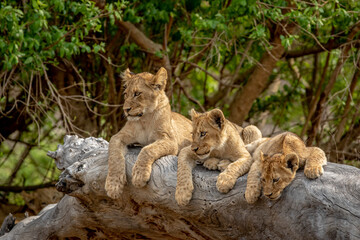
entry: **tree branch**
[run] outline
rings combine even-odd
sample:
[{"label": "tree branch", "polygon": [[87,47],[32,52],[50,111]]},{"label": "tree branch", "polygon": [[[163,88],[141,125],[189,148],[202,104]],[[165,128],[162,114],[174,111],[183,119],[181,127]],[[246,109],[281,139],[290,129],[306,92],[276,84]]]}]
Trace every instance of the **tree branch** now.
[{"label": "tree branch", "polygon": [[179,78],[175,78],[177,79],[175,80],[174,84],[178,84],[180,87],[185,96],[192,102],[196,104],[200,107],[203,112],[207,111],[206,110],[199,101],[191,97],[186,90],[181,81]]},{"label": "tree branch", "polygon": [[32,147],[27,145],[24,150],[19,160],[16,164],[10,176],[6,182],[6,184],[10,185],[16,176],[17,172],[19,171],[21,166],[24,162],[26,158],[30,152],[30,151]]},{"label": "tree branch", "polygon": [[[307,48],[302,47],[295,50],[289,50],[284,52],[283,57],[288,58],[286,59],[292,58],[296,58],[308,55],[319,53],[326,51],[330,51],[344,46],[345,45],[350,43],[353,47],[359,48],[360,46],[360,40],[353,40],[349,42],[347,39],[346,43],[342,42],[341,40],[345,38],[348,38],[348,36],[341,34],[334,34],[338,36],[334,39],[330,39],[327,43],[320,43],[314,46]],[[358,27],[359,23],[360,22],[357,22],[351,27],[352,31]]]},{"label": "tree branch", "polygon": [[0,191],[7,192],[17,192],[28,191],[32,191],[43,188],[54,187],[56,183],[57,182],[48,182],[43,184],[28,186],[0,186]]},{"label": "tree branch", "polygon": [[183,62],[192,66],[199,69],[205,73],[210,76],[215,80],[217,81],[221,81],[219,77],[205,69],[198,65],[194,63],[187,61],[183,61]]}]

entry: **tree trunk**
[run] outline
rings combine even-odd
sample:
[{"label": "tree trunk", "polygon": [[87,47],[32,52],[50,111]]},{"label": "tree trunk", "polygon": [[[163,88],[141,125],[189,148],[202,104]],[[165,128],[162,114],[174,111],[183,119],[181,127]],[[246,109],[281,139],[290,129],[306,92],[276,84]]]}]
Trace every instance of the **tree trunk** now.
[{"label": "tree trunk", "polygon": [[58,167],[64,169],[56,188],[68,194],[58,203],[47,207],[37,216],[26,218],[0,239],[63,239],[67,238],[94,239],[135,239],[139,238],[156,239],[356,239],[360,238],[360,182],[359,178],[360,170],[354,167],[330,163],[326,166],[324,175],[315,180],[308,180],[300,170],[293,183],[285,189],[281,198],[276,201],[269,201],[263,197],[254,205],[247,204],[244,197],[246,185],[246,176],[239,178],[233,190],[226,194],[219,193],[215,187],[218,171],[208,171],[200,165],[195,168],[193,174],[195,188],[192,200],[186,207],[179,207],[174,198],[177,165],[175,156],[163,157],[154,163],[151,178],[148,185],[140,190],[131,186],[131,171],[140,148],[130,148],[126,157],[128,183],[120,200],[113,200],[107,197],[104,188],[107,171],[108,143],[101,139],[90,138],[82,139],[75,136],[65,136],[65,145],[59,145],[57,152],[49,152],[49,156],[54,157]]},{"label": "tree trunk", "polygon": [[233,101],[230,106],[230,115],[229,119],[237,124],[241,125],[247,116],[251,108],[253,103],[256,99],[264,90],[268,84],[268,80],[272,72],[275,67],[277,62],[283,55],[285,51],[285,47],[281,43],[281,35],[291,34],[295,32],[297,28],[292,24],[288,24],[284,23],[285,27],[285,31],[281,24],[276,25],[276,30],[274,31],[274,35],[271,41],[272,49],[267,51],[262,57],[260,63],[256,67],[254,71],[250,76],[248,81],[241,91],[237,92]]}]

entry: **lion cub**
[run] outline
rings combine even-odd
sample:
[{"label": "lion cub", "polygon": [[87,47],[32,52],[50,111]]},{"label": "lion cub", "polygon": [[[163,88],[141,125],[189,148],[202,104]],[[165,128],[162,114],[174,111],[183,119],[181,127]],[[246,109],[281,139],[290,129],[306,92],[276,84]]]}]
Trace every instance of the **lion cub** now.
[{"label": "lion cub", "polygon": [[[224,118],[223,111],[216,109],[202,114],[195,112],[192,108],[191,113],[193,128],[193,132],[192,137],[193,141],[191,145],[184,148],[180,151],[178,160],[177,183],[175,197],[178,204],[182,206],[188,204],[191,199],[193,190],[192,170],[197,162],[202,163],[207,168],[213,170],[218,169],[223,171],[219,174],[216,185],[219,192],[226,193],[232,189],[236,182],[237,178],[248,172],[253,161],[251,156],[245,148],[244,142],[240,136],[239,131],[244,135],[250,136],[250,134],[246,134],[248,128],[242,129]],[[249,129],[253,127],[257,129],[255,136],[260,132],[260,138],[262,133],[253,125]]]},{"label": "lion cub", "polygon": [[161,67],[155,76],[147,72],[136,74],[131,73],[128,68],[124,74],[125,89],[124,94],[125,101],[123,107],[124,112],[128,120],[124,127],[115,135],[111,139],[109,144],[108,174],[106,179],[105,188],[108,196],[114,199],[119,198],[126,183],[125,157],[127,150],[127,145],[137,143],[144,146],[140,152],[136,162],[132,170],[132,182],[135,187],[144,187],[150,178],[153,162],[165,155],[177,155],[179,150],[191,143],[191,136],[192,126],[190,120],[179,114],[172,112],[168,99],[164,91],[167,79],[167,71]]},{"label": "lion cub", "polygon": [[324,173],[323,166],[326,165],[327,161],[325,154],[320,148],[314,147],[307,147],[301,139],[296,135],[290,132],[286,132],[271,138],[262,138],[250,144],[246,145],[246,147],[250,153],[253,153],[254,162],[250,169],[247,180],[247,185],[245,195],[246,201],[249,203],[255,203],[261,194],[261,189],[263,189],[263,194],[268,198],[272,200],[278,199],[285,187],[291,183],[295,177],[297,169],[304,167],[304,173],[306,177],[313,179],[318,177]]}]

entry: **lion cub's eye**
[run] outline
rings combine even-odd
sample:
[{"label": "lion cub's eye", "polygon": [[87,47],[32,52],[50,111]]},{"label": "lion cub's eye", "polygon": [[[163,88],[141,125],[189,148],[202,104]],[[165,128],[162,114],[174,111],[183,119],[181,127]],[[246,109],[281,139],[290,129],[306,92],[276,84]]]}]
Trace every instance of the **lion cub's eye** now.
[{"label": "lion cub's eye", "polygon": [[279,178],[275,178],[277,179],[273,179],[273,183],[275,183],[279,181],[281,179]]},{"label": "lion cub's eye", "polygon": [[134,97],[142,95],[141,94],[141,92],[135,92],[134,95]]},{"label": "lion cub's eye", "polygon": [[202,137],[206,136],[207,132],[200,132],[200,136]]},{"label": "lion cub's eye", "polygon": [[261,180],[263,182],[265,182],[265,178],[262,177]]}]

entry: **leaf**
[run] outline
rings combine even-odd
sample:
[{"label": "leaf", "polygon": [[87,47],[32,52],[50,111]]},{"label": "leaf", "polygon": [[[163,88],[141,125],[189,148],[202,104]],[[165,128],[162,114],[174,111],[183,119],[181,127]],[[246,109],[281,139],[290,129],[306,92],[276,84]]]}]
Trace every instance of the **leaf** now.
[{"label": "leaf", "polygon": [[122,18],[120,12],[121,11],[114,11],[114,12],[116,19],[121,20],[122,20]]},{"label": "leaf", "polygon": [[155,53],[155,57],[156,56],[160,58],[164,57],[162,56],[164,55],[160,52],[162,51],[156,51]]},{"label": "leaf", "polygon": [[63,58],[65,53],[64,47],[60,47],[59,53],[61,58]]},{"label": "leaf", "polygon": [[93,48],[94,53],[98,53],[101,49],[101,46],[97,45],[96,44]]},{"label": "leaf", "polygon": [[27,58],[24,62],[25,66],[26,65],[30,63],[33,62],[33,56],[32,58],[31,56]]},{"label": "leaf", "polygon": [[113,14],[112,13],[109,17],[110,21],[110,24],[113,25],[114,25],[115,21],[115,18]]},{"label": "leaf", "polygon": [[91,52],[91,48],[89,46],[85,45],[84,47],[87,53],[90,53]]}]

